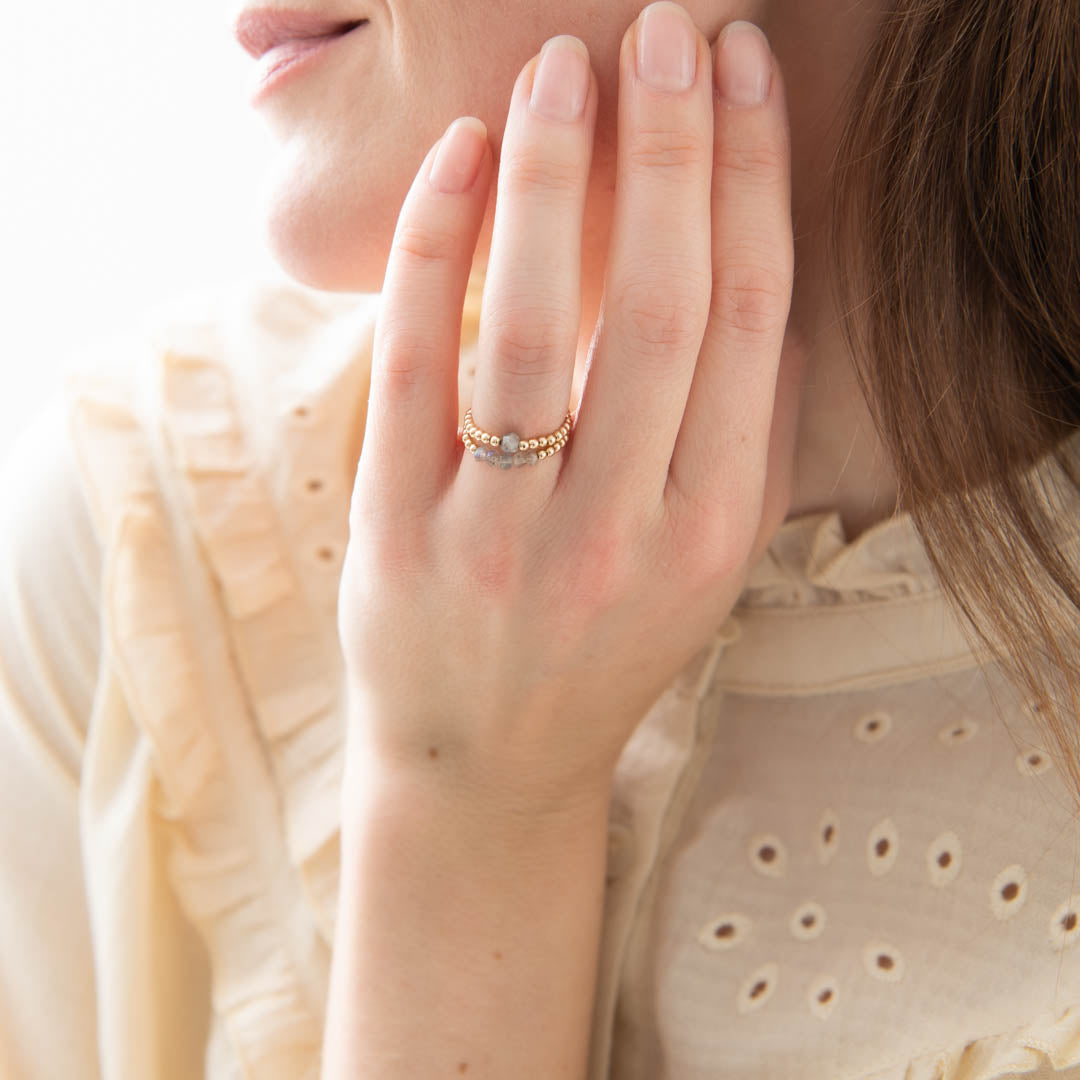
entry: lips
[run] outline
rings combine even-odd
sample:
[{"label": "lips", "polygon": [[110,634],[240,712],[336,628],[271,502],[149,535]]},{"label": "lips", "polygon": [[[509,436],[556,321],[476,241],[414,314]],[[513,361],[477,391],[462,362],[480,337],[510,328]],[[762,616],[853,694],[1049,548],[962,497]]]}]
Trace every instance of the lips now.
[{"label": "lips", "polygon": [[367,23],[368,19],[357,19],[345,20],[302,11],[261,8],[243,10],[234,22],[234,34],[241,46],[252,56],[257,59],[278,46],[288,42],[337,37]]}]

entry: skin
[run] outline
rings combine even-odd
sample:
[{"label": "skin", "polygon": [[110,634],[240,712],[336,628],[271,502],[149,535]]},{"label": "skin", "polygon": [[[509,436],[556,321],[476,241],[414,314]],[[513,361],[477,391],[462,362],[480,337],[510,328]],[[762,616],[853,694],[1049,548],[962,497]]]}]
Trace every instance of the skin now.
[{"label": "skin", "polygon": [[[574,34],[587,44],[599,91],[593,158],[587,193],[582,262],[582,318],[571,407],[576,406],[584,367],[600,306],[614,207],[620,42],[645,5],[637,0],[422,0],[347,0],[306,4],[306,9],[370,21],[331,62],[324,62],[258,105],[282,148],[262,187],[261,202],[268,244],[282,267],[297,280],[327,291],[381,292],[397,218],[424,156],[456,116],[475,115],[487,124],[497,170],[512,89],[521,69],[551,35]],[[683,5],[711,46],[728,21],[747,18],[765,31],[785,78],[791,129],[792,214],[795,246],[795,278],[781,377],[801,380],[790,517],[833,509],[839,511],[849,540],[894,511],[897,487],[851,373],[850,359],[837,332],[824,257],[826,170],[841,121],[839,98],[880,18],[874,6],[845,0],[684,0]],[[476,263],[486,265],[494,223],[497,183],[494,177],[476,251]]]}]

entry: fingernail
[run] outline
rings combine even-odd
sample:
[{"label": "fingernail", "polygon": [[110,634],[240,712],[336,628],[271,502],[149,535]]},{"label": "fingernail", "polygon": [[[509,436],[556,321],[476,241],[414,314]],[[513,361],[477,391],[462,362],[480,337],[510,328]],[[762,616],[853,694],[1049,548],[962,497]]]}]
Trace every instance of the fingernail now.
[{"label": "fingernail", "polygon": [[571,35],[559,35],[545,43],[536,69],[530,101],[530,110],[546,118],[563,122],[574,122],[584,114],[590,79],[589,53],[586,46],[581,40]]},{"label": "fingernail", "polygon": [[772,77],[772,57],[766,36],[754,23],[737,19],[726,26],[717,44],[714,61],[714,80],[720,98],[730,105],[743,107],[762,105],[768,96]]},{"label": "fingernail", "polygon": [[462,117],[454,121],[449,127],[441,142],[429,174],[429,184],[440,193],[457,194],[465,192],[475,183],[483,157],[487,141],[486,124],[474,117]]},{"label": "fingernail", "polygon": [[639,17],[637,29],[637,65],[639,77],[654,89],[670,91],[685,91],[693,85],[696,76],[697,58],[697,30],[685,10],[679,5],[668,0],[660,0],[646,7]]}]

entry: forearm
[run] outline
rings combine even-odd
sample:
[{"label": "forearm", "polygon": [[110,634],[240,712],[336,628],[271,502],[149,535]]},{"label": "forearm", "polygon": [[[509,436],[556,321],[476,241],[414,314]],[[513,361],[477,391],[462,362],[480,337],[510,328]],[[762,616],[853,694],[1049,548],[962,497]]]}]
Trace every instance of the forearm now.
[{"label": "forearm", "polygon": [[385,774],[365,777],[363,798],[342,799],[341,879],[321,1080],[390,1080],[464,1076],[476,1080],[584,1080],[603,911],[608,795],[602,791],[564,818],[531,817],[491,801],[455,798],[416,778]]}]

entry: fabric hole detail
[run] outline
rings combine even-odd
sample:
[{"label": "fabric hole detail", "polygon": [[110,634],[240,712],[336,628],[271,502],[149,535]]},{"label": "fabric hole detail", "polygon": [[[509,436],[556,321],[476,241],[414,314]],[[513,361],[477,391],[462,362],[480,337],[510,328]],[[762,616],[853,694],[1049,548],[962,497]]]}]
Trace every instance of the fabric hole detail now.
[{"label": "fabric hole detail", "polygon": [[903,978],[904,970],[904,963],[902,955],[893,945],[883,942],[872,942],[863,948],[863,957],[864,967],[871,976],[881,981],[892,982],[898,982]]},{"label": "fabric hole detail", "polygon": [[835,854],[838,846],[838,819],[834,811],[830,808],[825,810],[818,822],[815,832],[815,847],[817,851],[819,862],[823,865],[827,864]]},{"label": "fabric hole detail", "polygon": [[771,997],[775,991],[778,980],[779,969],[775,961],[763,965],[749,975],[739,989],[736,1000],[736,1009],[739,1014],[746,1014],[763,1006]]},{"label": "fabric hole detail", "polygon": [[[1028,698],[1024,701],[1022,706],[1022,710],[1027,717],[1036,722],[1045,720],[1045,709],[1037,700]],[[1055,706],[1060,710],[1061,706],[1060,703],[1052,699]]]},{"label": "fabric hole detail", "polygon": [[317,420],[317,411],[309,401],[298,401],[287,405],[282,414],[287,422],[293,426],[306,427],[313,427]]},{"label": "fabric hole detail", "polygon": [[837,977],[827,974],[818,975],[810,984],[807,993],[807,1001],[812,1014],[823,1020],[828,1019],[836,1005],[839,992],[839,987]]},{"label": "fabric hole detail", "polygon": [[1055,948],[1062,949],[1075,943],[1080,936],[1080,893],[1074,895],[1060,905],[1051,916],[1049,929],[1051,943]]},{"label": "fabric hole detail", "polygon": [[1027,750],[1017,755],[1016,760],[1016,766],[1021,775],[1034,776],[1045,772],[1052,767],[1052,760],[1044,749],[1035,747]]},{"label": "fabric hole detail", "polygon": [[725,951],[741,945],[749,939],[752,927],[751,919],[739,913],[726,913],[710,921],[698,934],[698,941],[708,949],[718,951]]},{"label": "fabric hole detail", "polygon": [[312,556],[315,563],[321,567],[332,567],[336,566],[339,560],[339,551],[337,545],[328,543],[317,546],[312,552]]},{"label": "fabric hole detail", "polygon": [[796,909],[789,922],[789,928],[793,936],[799,940],[806,941],[814,940],[822,935],[826,921],[826,913],[822,905],[812,900],[807,900]]},{"label": "fabric hole detail", "polygon": [[1018,864],[1013,864],[1003,869],[995,878],[990,888],[990,902],[993,913],[1000,920],[1006,919],[1017,913],[1022,907],[1027,897],[1028,887],[1028,879],[1025,869]]},{"label": "fabric hole detail", "polygon": [[938,887],[943,887],[951,883],[959,874],[962,862],[962,847],[956,832],[946,831],[933,840],[927,850],[926,861],[931,882]]},{"label": "fabric hole detail", "polygon": [[938,737],[941,742],[947,745],[961,744],[970,741],[977,732],[978,728],[977,722],[972,718],[965,715],[958,720],[947,725],[939,731]]},{"label": "fabric hole detail", "polygon": [[871,829],[867,843],[867,857],[870,870],[876,876],[883,875],[891,869],[897,857],[899,846],[899,837],[897,828],[891,818],[886,818]]},{"label": "fabric hole detail", "polygon": [[865,743],[875,743],[885,738],[892,729],[892,718],[889,713],[879,710],[867,714],[859,718],[856,722],[853,733],[856,739]]},{"label": "fabric hole detail", "polygon": [[748,849],[750,861],[758,872],[766,876],[778,878],[783,876],[786,871],[788,855],[786,847],[779,838],[771,834],[759,834],[751,838]]}]

